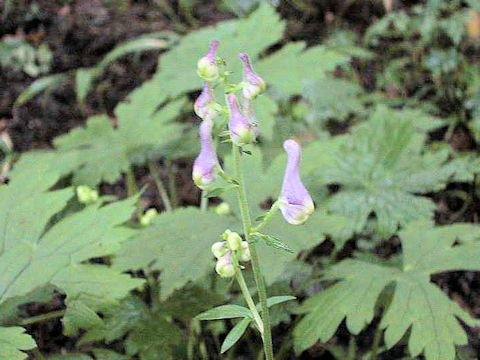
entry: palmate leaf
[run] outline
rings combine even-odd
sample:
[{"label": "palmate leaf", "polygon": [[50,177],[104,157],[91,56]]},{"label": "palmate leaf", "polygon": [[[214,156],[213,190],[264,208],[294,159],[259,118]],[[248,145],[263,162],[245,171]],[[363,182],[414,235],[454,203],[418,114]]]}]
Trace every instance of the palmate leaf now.
[{"label": "palmate leaf", "polygon": [[67,314],[72,315],[69,324],[72,333],[77,319],[81,323],[85,321],[86,307],[93,311],[98,310],[125,296],[130,290],[142,284],[142,280],[134,279],[104,265],[88,265],[83,262],[95,257],[99,257],[111,254],[119,249],[120,242],[131,236],[132,230],[118,226],[127,220],[134,209],[135,198],[101,207],[91,206],[54,223],[49,222],[50,218],[64,207],[73,194],[72,188],[51,192],[46,190],[55,183],[60,174],[51,171],[51,161],[43,161],[36,155],[24,157],[15,167],[11,174],[9,184],[0,187],[2,202],[0,206],[0,273],[0,304],[28,294],[35,289],[49,285],[53,285],[67,294],[67,305],[73,304],[74,309],[68,309]]},{"label": "palmate leaf", "polygon": [[113,260],[113,266],[119,270],[139,269],[149,266],[153,269],[162,270],[160,277],[161,285],[161,297],[166,298],[175,290],[181,288],[189,282],[198,280],[213,270],[214,266],[213,256],[210,250],[213,243],[220,240],[223,232],[228,228],[240,225],[230,218],[207,212],[202,212],[196,208],[183,208],[170,213],[164,213],[157,217],[148,228],[141,231],[123,245],[122,249]]},{"label": "palmate leaf", "polygon": [[104,115],[95,116],[88,119],[86,127],[74,129],[69,133],[55,139],[55,145],[58,149],[56,161],[60,160],[69,164],[65,172],[74,171],[74,183],[95,186],[101,181],[113,182],[120,177],[121,173],[126,171],[131,164],[142,164],[148,159],[158,157],[164,148],[182,136],[182,125],[171,121],[180,113],[185,101],[181,99],[169,104],[156,113],[148,114],[144,113],[142,103],[135,103],[123,102],[114,110],[118,120],[117,130],[112,125],[108,117]]},{"label": "palmate leaf", "polygon": [[310,105],[314,119],[318,119],[322,121],[332,118],[341,121],[346,120],[350,114],[362,112],[364,108],[358,96],[361,92],[361,88],[354,83],[347,80],[327,77],[324,77],[319,79],[306,81],[303,95]]},{"label": "palmate leaf", "polygon": [[342,279],[325,291],[307,300],[300,308],[299,312],[307,314],[295,329],[295,347],[297,352],[301,352],[311,346],[319,339],[324,342],[334,335],[337,328],[345,317],[348,329],[356,335],[373,319],[375,306],[379,295],[390,282],[396,284],[393,298],[381,322],[381,326],[385,329],[385,342],[388,349],[394,345],[411,329],[408,344],[411,355],[415,357],[423,352],[428,360],[455,360],[455,345],[467,344],[467,337],[457,318],[471,325],[478,323],[434,285],[430,281],[430,275],[441,272],[459,270],[480,271],[480,241],[480,227],[469,224],[458,224],[434,228],[431,222],[420,221],[408,225],[406,229],[400,232],[403,252],[403,264],[401,269],[357,260],[346,260],[330,268],[325,275],[326,280]]},{"label": "palmate leaf", "polygon": [[36,347],[35,341],[27,334],[24,333],[25,330],[21,327],[0,327],[0,360],[22,360],[27,358],[27,354],[26,354],[20,350],[28,350],[32,349]]},{"label": "palmate leaf", "polygon": [[430,219],[436,206],[430,199],[416,195],[443,189],[454,172],[452,167],[445,166],[448,155],[447,150],[433,153],[424,153],[425,136],[415,129],[411,119],[404,120],[394,119],[376,118],[356,127],[352,134],[336,140],[331,148],[327,146],[322,156],[333,161],[324,161],[310,174],[317,184],[337,184],[341,186],[339,191],[329,198],[325,203],[328,209],[347,217],[353,222],[355,231],[361,231],[366,224],[368,216],[372,213],[376,215],[377,231],[385,237],[395,232],[399,224],[403,225],[413,220],[422,219]]}]

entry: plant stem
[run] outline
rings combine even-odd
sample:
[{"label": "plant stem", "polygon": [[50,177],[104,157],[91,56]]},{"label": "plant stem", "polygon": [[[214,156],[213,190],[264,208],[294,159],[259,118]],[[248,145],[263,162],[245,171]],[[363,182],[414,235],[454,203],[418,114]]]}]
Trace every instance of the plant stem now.
[{"label": "plant stem", "polygon": [[261,223],[255,227],[251,228],[251,233],[256,232],[257,232],[263,228],[264,226],[268,224],[271,219],[277,212],[279,208],[279,206],[278,202],[275,202],[270,209],[263,219],[262,223]]},{"label": "plant stem", "polygon": [[169,175],[168,182],[170,197],[172,207],[174,210],[177,206],[177,195],[175,179],[175,168],[173,162],[167,158],[166,162],[168,174]]},{"label": "plant stem", "polygon": [[135,195],[138,190],[132,168],[129,166],[127,171],[126,174],[126,179],[127,193],[128,197]]},{"label": "plant stem", "polygon": [[160,177],[158,167],[155,162],[150,160],[148,163],[149,170],[153,177],[159,194],[165,207],[166,211],[172,211],[172,206],[165,187]]},{"label": "plant stem", "polygon": [[253,315],[256,322],[258,328],[263,338],[264,330],[264,325],[262,319],[257,311],[256,306],[252,298],[242,273],[235,254],[232,254],[233,263],[235,268],[235,274],[236,278],[241,290],[247,304]]},{"label": "plant stem", "polygon": [[46,360],[44,356],[43,356],[38,348],[34,348],[32,351],[32,353],[34,356],[36,360]]},{"label": "plant stem", "polygon": [[208,207],[208,203],[209,201],[208,197],[204,196],[206,195],[206,191],[203,190],[201,193],[201,202],[200,207],[201,211],[207,211]]},{"label": "plant stem", "polygon": [[270,318],[267,303],[266,289],[259,262],[258,254],[256,250],[255,243],[250,241],[251,220],[249,212],[241,166],[240,150],[238,146],[233,145],[233,154],[235,165],[235,177],[239,184],[240,185],[236,188],[238,201],[240,209],[245,237],[249,245],[251,256],[252,268],[254,273],[254,277],[256,282],[262,311],[262,316],[264,327],[264,333],[263,340],[266,360],[273,360],[273,349],[271,333]]},{"label": "plant stem", "polygon": [[22,326],[29,325],[40,322],[46,321],[60,317],[64,316],[66,311],[67,310],[57,310],[59,311],[55,311],[48,313],[44,314],[35,316],[28,318],[22,320],[21,323]]},{"label": "plant stem", "polygon": [[376,328],[374,333],[374,337],[373,341],[371,354],[370,359],[371,360],[375,360],[377,359],[377,355],[380,342],[382,333],[382,329],[379,323]]}]

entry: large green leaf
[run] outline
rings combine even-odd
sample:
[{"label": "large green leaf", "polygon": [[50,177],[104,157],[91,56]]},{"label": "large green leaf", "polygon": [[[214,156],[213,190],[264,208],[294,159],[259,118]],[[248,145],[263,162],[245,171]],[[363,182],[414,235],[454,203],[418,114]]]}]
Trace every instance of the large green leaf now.
[{"label": "large green leaf", "polygon": [[119,250],[121,242],[133,234],[131,230],[119,226],[130,218],[136,199],[131,199],[102,207],[90,206],[55,222],[51,221],[52,216],[64,207],[73,194],[71,189],[52,191],[46,191],[58,179],[58,173],[49,172],[50,162],[38,161],[42,157],[28,156],[17,164],[11,174],[10,183],[0,188],[2,198],[0,228],[0,297],[0,303],[29,294],[35,289],[52,284],[67,294],[67,305],[73,305],[67,311],[67,331],[76,332],[74,323],[85,324],[85,315],[100,310],[126,295],[130,290],[139,286],[143,281],[121,273],[104,265],[90,265],[81,263],[92,258],[109,255]]},{"label": "large green leaf", "polygon": [[405,120],[382,118],[376,118],[356,127],[351,135],[341,138],[340,146],[327,147],[321,156],[333,161],[324,161],[311,173],[317,184],[336,184],[341,186],[339,191],[329,198],[325,204],[329,210],[350,218],[356,232],[363,229],[370,214],[375,213],[377,221],[377,230],[382,236],[387,236],[395,232],[399,224],[404,225],[413,220],[432,218],[435,205],[430,199],[417,195],[443,189],[454,172],[452,168],[445,165],[448,155],[446,151],[431,153],[425,153],[424,135],[418,133],[410,119]]},{"label": "large green leaf", "polygon": [[103,115],[91,117],[87,122],[87,127],[74,129],[69,133],[55,139],[55,144],[58,149],[57,157],[70,164],[66,171],[74,171],[74,183],[94,186],[101,181],[113,182],[120,177],[121,173],[127,171],[131,163],[143,163],[148,159],[154,158],[163,153],[164,147],[181,138],[182,134],[182,125],[170,121],[178,115],[185,102],[181,99],[169,104],[153,115],[144,113],[143,104],[124,102],[117,106],[115,113],[118,119],[118,129],[113,128],[108,117]]},{"label": "large green leaf", "polygon": [[406,332],[411,329],[408,343],[411,356],[418,356],[423,352],[428,360],[455,360],[455,345],[467,344],[467,337],[457,318],[471,325],[478,324],[465,311],[430,282],[430,275],[440,272],[461,270],[480,271],[480,241],[480,227],[470,224],[454,225],[435,228],[428,222],[421,221],[410,224],[405,230],[400,232],[403,252],[403,264],[401,269],[357,260],[345,260],[326,271],[325,280],[342,279],[333,286],[309,299],[301,306],[299,311],[307,314],[295,329],[295,348],[298,353],[312,346],[319,339],[324,342],[331,338],[345,317],[348,329],[356,335],[373,319],[375,306],[378,297],[387,284],[395,282],[395,289],[393,299],[382,320],[381,325],[385,329],[385,343],[389,349],[403,338]]},{"label": "large green leaf", "polygon": [[27,354],[26,354],[20,350],[29,350],[36,347],[35,341],[28,335],[24,333],[24,329],[20,327],[0,327],[0,360],[22,360],[27,358]]},{"label": "large green leaf", "polygon": [[149,266],[153,269],[162,270],[160,277],[162,297],[167,297],[175,290],[181,288],[189,282],[198,280],[213,270],[214,266],[213,256],[210,250],[213,243],[220,240],[223,232],[236,223],[230,218],[207,212],[202,212],[196,208],[183,208],[170,213],[163,213],[155,219],[151,226],[140,232],[130,240],[126,242],[113,261],[114,267],[122,270],[133,269],[139,269]]}]

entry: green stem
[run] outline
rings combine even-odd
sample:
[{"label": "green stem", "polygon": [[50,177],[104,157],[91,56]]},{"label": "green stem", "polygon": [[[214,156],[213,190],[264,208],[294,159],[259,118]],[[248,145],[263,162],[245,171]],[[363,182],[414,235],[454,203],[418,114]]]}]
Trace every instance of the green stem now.
[{"label": "green stem", "polygon": [[155,312],[160,308],[159,291],[158,282],[155,278],[152,272],[149,268],[145,268],[143,269],[145,278],[149,287],[152,306],[153,312]]},{"label": "green stem", "polygon": [[173,162],[167,158],[166,162],[168,174],[168,182],[170,197],[172,207],[174,210],[177,206],[177,195],[175,177],[175,170]]},{"label": "green stem", "polygon": [[46,360],[44,356],[43,356],[38,348],[36,348],[32,350],[32,354],[33,354],[36,360]]},{"label": "green stem", "polygon": [[375,330],[374,337],[373,341],[371,354],[370,356],[370,360],[375,360],[377,359],[377,355],[381,339],[382,331],[382,329],[379,322]]},{"label": "green stem", "polygon": [[270,209],[266,214],[262,222],[263,223],[261,223],[255,227],[251,228],[251,233],[260,231],[264,226],[266,226],[273,217],[277,212],[279,208],[279,203],[277,202],[275,202]]},{"label": "green stem", "polygon": [[201,193],[201,199],[200,210],[203,211],[207,211],[208,207],[209,200],[208,197],[204,196],[206,195],[206,191],[204,189]]},{"label": "green stem", "polygon": [[57,310],[59,311],[55,311],[48,313],[44,314],[35,316],[28,318],[22,320],[20,324],[23,326],[28,325],[34,324],[35,323],[42,322],[61,317],[65,315],[66,310]]},{"label": "green stem", "polygon": [[256,282],[262,311],[262,316],[264,327],[264,333],[263,340],[266,360],[273,360],[273,350],[269,312],[267,304],[267,300],[266,289],[259,262],[258,256],[254,242],[250,241],[251,220],[249,212],[241,166],[240,150],[238,146],[233,145],[233,154],[235,165],[235,176],[240,185],[236,188],[238,201],[240,207],[243,226],[245,237],[249,245],[251,256],[252,268],[254,273],[254,277]]},{"label": "green stem", "polygon": [[149,161],[148,164],[149,170],[153,177],[159,194],[165,207],[166,211],[172,211],[173,209],[165,187],[161,179],[159,174],[159,170],[155,162],[153,161]]},{"label": "green stem", "polygon": [[126,179],[127,193],[128,197],[135,195],[138,190],[133,172],[132,168],[130,167],[128,167],[126,174]]},{"label": "green stem", "polygon": [[255,304],[249,290],[242,273],[235,254],[232,254],[232,258],[235,270],[235,274],[236,278],[241,290],[247,304],[252,313],[255,320],[258,328],[263,338],[264,331],[264,327],[263,322],[259,314]]}]

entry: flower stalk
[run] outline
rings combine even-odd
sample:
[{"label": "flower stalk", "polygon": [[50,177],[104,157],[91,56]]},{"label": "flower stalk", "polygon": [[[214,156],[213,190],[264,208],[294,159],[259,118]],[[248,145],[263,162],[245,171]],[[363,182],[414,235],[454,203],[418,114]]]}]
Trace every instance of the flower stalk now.
[{"label": "flower stalk", "polygon": [[271,331],[271,327],[269,311],[267,304],[266,286],[263,277],[255,244],[250,238],[251,228],[251,220],[249,212],[241,165],[241,158],[240,149],[237,145],[233,144],[233,154],[235,166],[235,177],[237,180],[239,185],[236,189],[238,202],[239,204],[244,232],[246,240],[249,244],[251,256],[252,268],[257,286],[262,312],[262,318],[264,327],[263,340],[265,355],[266,360],[273,360],[273,349]]}]

